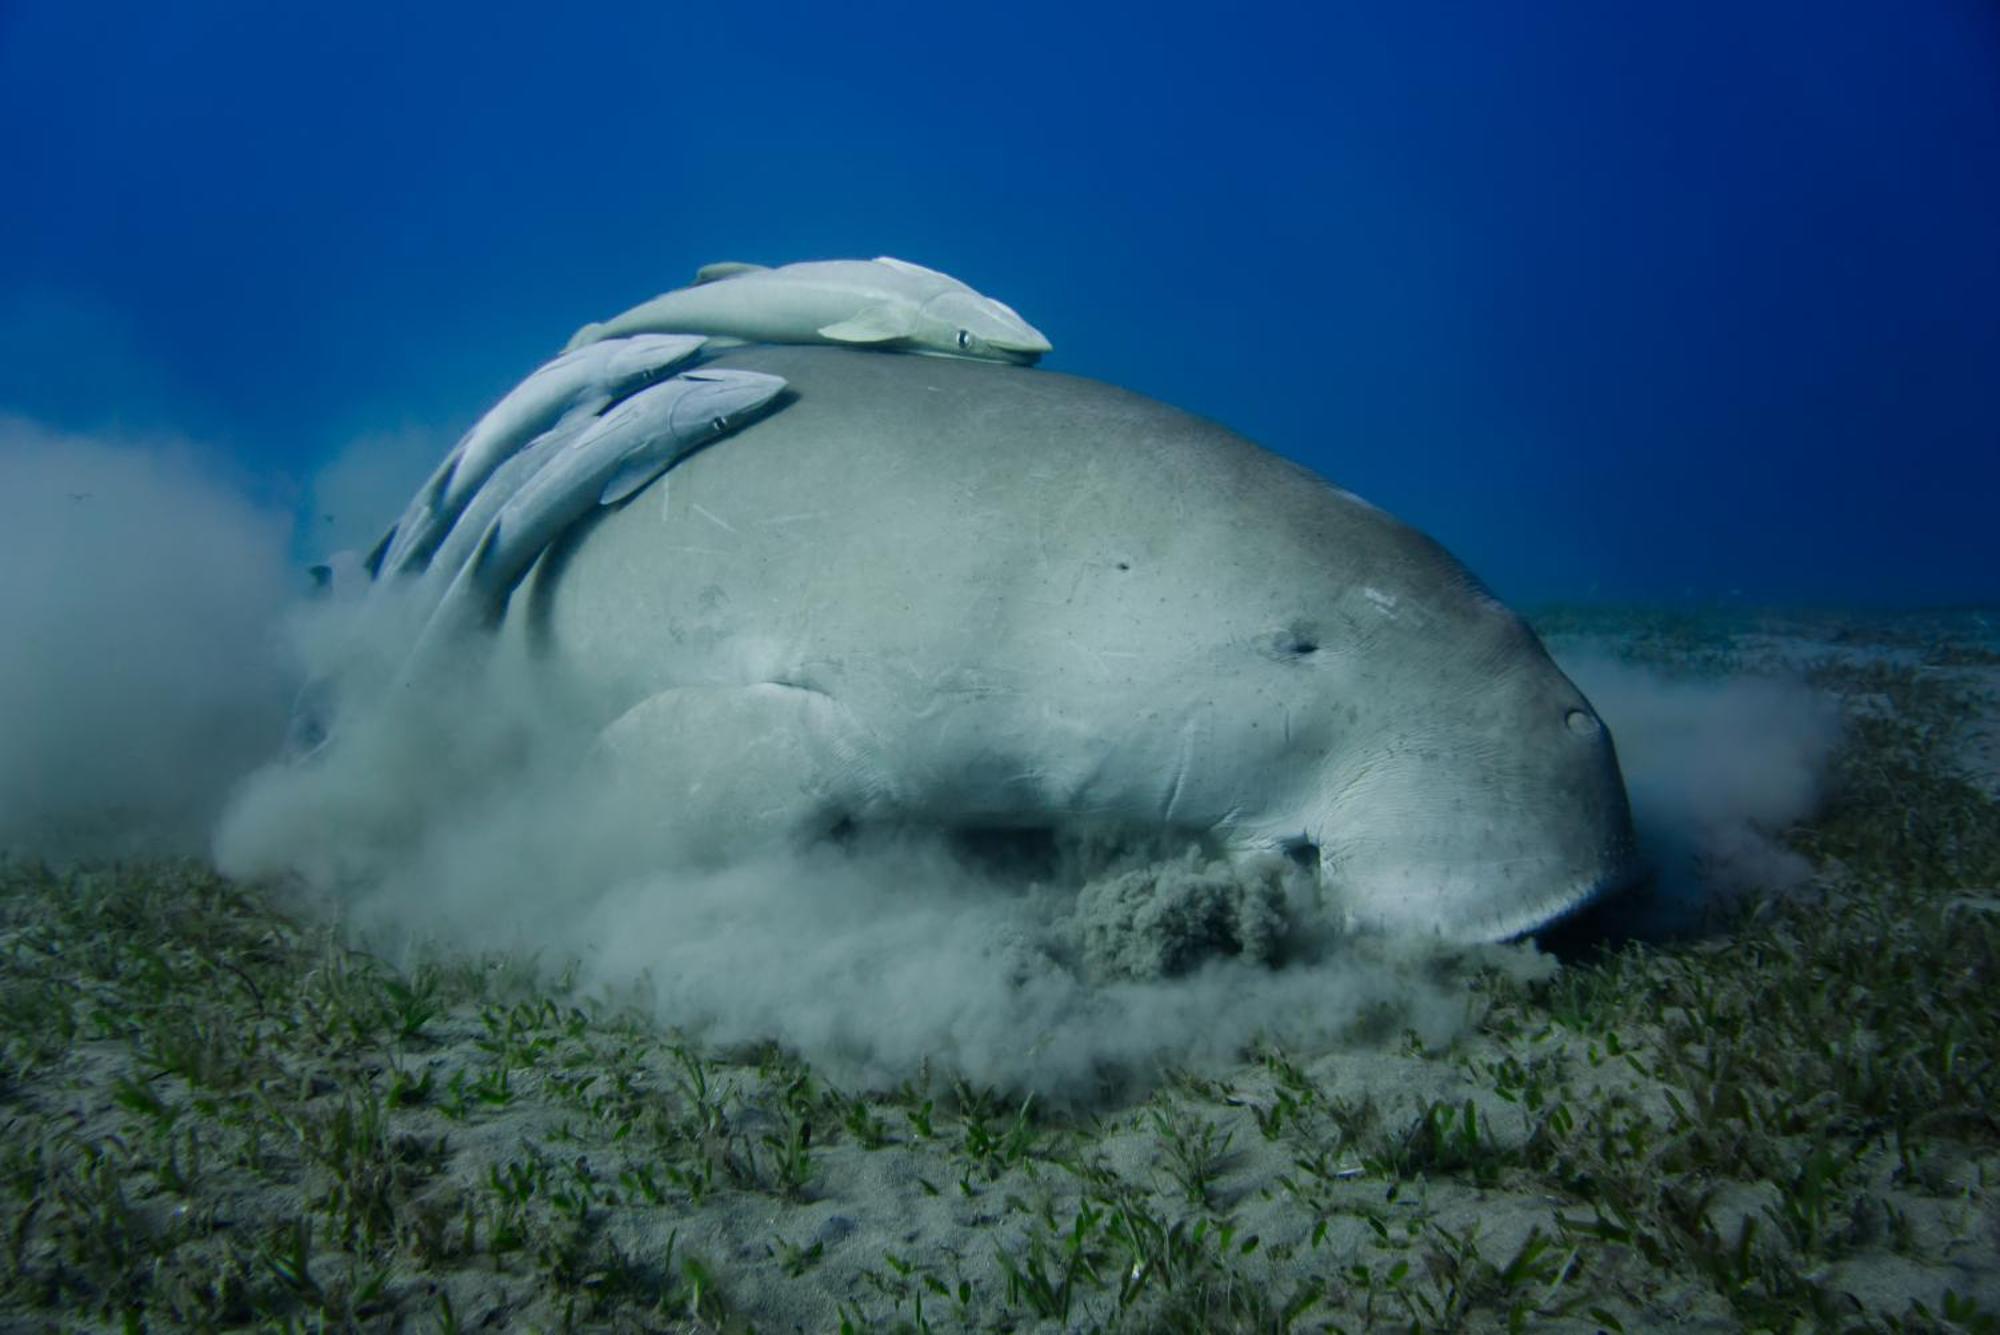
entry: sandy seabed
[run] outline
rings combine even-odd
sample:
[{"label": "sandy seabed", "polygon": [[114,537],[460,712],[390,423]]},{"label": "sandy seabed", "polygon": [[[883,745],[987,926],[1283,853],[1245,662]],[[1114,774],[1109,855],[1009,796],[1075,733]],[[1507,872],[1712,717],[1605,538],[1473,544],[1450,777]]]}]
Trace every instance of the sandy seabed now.
[{"label": "sandy seabed", "polygon": [[[1281,1045],[1253,1037],[1226,1053],[1134,1065],[1085,1095],[971,1081],[940,1059],[871,1082],[775,1043],[683,1033],[657,991],[583,989],[562,960],[438,954],[389,962],[357,949],[342,923],[284,884],[234,884],[190,863],[7,867],[0,908],[0,1328],[750,1329],[1734,1329],[1987,1330],[2000,1314],[2000,709],[2000,638],[1979,614],[1884,617],[1556,610],[1534,619],[1559,656],[1635,666],[1692,693],[1736,681],[1804,681],[1843,721],[1815,812],[1771,830],[1755,857],[1733,843],[1674,849],[1654,901],[1610,908],[1530,949],[1372,953],[1368,966],[1407,985],[1375,994],[1319,1043]],[[1640,919],[1677,933],[1642,944],[1623,933]]]}]

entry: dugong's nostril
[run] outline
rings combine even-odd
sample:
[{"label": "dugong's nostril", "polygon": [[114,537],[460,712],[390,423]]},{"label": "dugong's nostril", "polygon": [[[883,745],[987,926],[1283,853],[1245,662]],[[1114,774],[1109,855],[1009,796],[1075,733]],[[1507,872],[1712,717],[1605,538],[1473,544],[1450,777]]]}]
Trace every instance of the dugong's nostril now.
[{"label": "dugong's nostril", "polygon": [[1565,724],[1573,734],[1587,737],[1595,734],[1598,724],[1585,710],[1570,709],[1565,716]]}]

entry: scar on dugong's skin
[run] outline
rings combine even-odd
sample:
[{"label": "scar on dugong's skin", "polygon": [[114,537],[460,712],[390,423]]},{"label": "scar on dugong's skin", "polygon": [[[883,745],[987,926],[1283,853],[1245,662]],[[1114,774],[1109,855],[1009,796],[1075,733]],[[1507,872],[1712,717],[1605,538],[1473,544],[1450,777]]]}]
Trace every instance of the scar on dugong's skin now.
[{"label": "scar on dugong's skin", "polygon": [[605,322],[586,325],[569,341],[571,350],[605,338],[645,331],[695,333],[766,343],[835,343],[1029,364],[1051,349],[1047,339],[1004,303],[983,295],[946,274],[895,258],[799,262],[773,269],[738,263],[712,264],[701,271],[694,286],[667,292]]},{"label": "scar on dugong's skin", "polygon": [[1632,876],[1634,838],[1610,736],[1527,627],[1430,538],[1221,427],[1099,382],[962,361],[876,356],[830,348],[764,347],[728,351],[715,364],[784,376],[799,400],[679,465],[647,499],[579,526],[528,576],[502,625],[499,652],[526,656],[601,720],[600,760],[670,850],[728,859],[870,823],[981,830],[1119,827],[1198,840],[1242,856],[1283,852],[1316,869],[1328,914],[1347,924],[1470,941],[1511,938],[1560,917]]}]

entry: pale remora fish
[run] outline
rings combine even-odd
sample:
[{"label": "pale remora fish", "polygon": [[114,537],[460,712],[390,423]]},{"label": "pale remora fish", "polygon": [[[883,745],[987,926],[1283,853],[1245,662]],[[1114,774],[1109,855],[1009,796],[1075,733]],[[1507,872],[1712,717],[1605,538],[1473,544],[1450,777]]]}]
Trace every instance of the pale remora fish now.
[{"label": "pale remora fish", "polygon": [[497,621],[514,589],[542,554],[565,530],[596,506],[617,504],[635,494],[685,456],[740,427],[765,410],[787,385],[783,377],[742,370],[704,370],[683,373],[626,399],[582,431],[560,436],[482,530],[475,546],[451,581],[419,642],[414,661],[424,662],[433,650],[468,628]]},{"label": "pale remora fish", "polygon": [[646,334],[599,343],[569,351],[535,370],[488,411],[463,437],[408,506],[402,518],[371,554],[369,563],[376,576],[410,574],[421,570],[469,501],[502,464],[523,447],[566,420],[586,421],[622,398],[672,373],[698,354],[706,340],[698,335]]},{"label": "pale remora fish", "polygon": [[541,434],[500,465],[464,506],[448,533],[438,542],[421,574],[409,582],[413,597],[422,599],[422,606],[432,611],[470,560],[486,531],[504,507],[540,472],[544,465],[569,443],[604,419],[586,416],[566,418],[555,427]]},{"label": "pale remora fish", "polygon": [[710,265],[699,272],[695,286],[667,292],[605,322],[586,325],[570,340],[570,349],[641,331],[697,333],[765,343],[829,343],[1027,364],[1051,350],[1050,342],[1011,308],[936,270],[888,257],[871,260],[810,261],[771,268],[735,263]]}]

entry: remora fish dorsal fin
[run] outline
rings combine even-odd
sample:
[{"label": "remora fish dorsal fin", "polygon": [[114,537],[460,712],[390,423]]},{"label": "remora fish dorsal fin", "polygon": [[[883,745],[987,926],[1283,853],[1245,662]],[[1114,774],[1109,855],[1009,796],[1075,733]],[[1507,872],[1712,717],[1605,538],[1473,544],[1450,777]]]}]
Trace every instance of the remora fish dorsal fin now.
[{"label": "remora fish dorsal fin", "polygon": [[836,342],[864,344],[874,344],[907,337],[914,331],[911,313],[907,308],[887,303],[882,303],[865,308],[849,319],[830,324],[817,330],[820,336]]},{"label": "remora fish dorsal fin", "polygon": [[767,271],[768,266],[758,264],[741,262],[718,262],[702,266],[695,275],[694,285],[697,286],[726,279],[745,273]]}]

